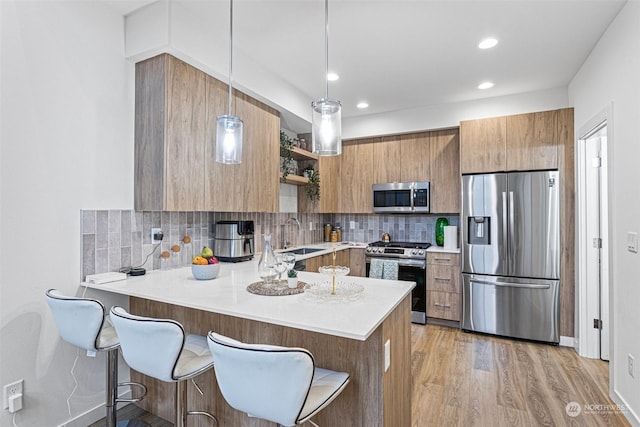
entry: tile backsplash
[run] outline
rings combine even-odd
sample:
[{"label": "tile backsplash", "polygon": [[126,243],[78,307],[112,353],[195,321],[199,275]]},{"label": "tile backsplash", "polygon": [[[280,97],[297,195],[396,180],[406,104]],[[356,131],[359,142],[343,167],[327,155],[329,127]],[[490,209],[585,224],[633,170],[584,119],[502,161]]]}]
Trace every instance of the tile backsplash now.
[{"label": "tile backsplash", "polygon": [[[82,210],[81,238],[82,246],[81,281],[91,274],[117,271],[123,267],[140,266],[148,270],[160,269],[160,252],[170,250],[171,246],[180,243],[184,236],[191,236],[193,253],[197,254],[204,245],[214,248],[213,234],[215,222],[222,220],[253,220],[255,224],[255,252],[260,253],[263,247],[263,233],[271,233],[274,248],[282,248],[283,239],[289,240],[294,247],[323,241],[323,225],[328,222],[342,227],[344,241],[369,243],[380,240],[382,233],[388,232],[395,241],[435,242],[435,223],[437,218],[446,217],[451,225],[459,225],[459,217],[444,215],[401,215],[262,213],[182,212],[116,210]],[[159,245],[151,243],[151,228],[161,228],[164,233],[164,239]],[[295,222],[289,218],[296,218],[300,223],[300,229]],[[190,262],[185,258],[180,263],[186,265]]]}]

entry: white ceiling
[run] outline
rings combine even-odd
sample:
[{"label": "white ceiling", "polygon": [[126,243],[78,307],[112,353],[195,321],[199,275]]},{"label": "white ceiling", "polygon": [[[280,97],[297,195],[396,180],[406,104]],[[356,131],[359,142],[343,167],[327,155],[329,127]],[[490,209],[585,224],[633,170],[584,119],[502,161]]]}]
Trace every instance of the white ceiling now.
[{"label": "white ceiling", "polygon": [[[568,84],[605,30],[624,4],[624,0],[569,0],[551,1],[533,0],[469,1],[447,0],[331,0],[329,4],[329,69],[340,74],[340,80],[329,83],[329,97],[343,101],[343,117],[377,113],[563,87]],[[234,47],[295,87],[311,100],[324,97],[324,1],[318,0],[234,0]],[[124,15],[151,1],[108,1],[110,5]],[[217,0],[211,1],[175,0],[184,3],[190,8],[202,9],[200,16],[206,16],[211,4],[228,4]],[[487,36],[496,37],[500,42],[495,48],[483,51],[476,47]],[[483,91],[477,89],[478,84],[487,80],[494,82],[495,87]],[[371,106],[365,110],[356,109],[356,103],[365,99]]]}]

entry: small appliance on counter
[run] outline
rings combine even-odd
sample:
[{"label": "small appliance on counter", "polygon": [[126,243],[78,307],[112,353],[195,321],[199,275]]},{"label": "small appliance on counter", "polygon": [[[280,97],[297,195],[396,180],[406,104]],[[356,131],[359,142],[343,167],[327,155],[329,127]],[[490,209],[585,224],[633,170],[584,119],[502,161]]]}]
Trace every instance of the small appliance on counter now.
[{"label": "small appliance on counter", "polygon": [[234,262],[247,261],[252,259],[254,255],[254,221],[228,221],[219,221],[215,223],[214,238],[214,255],[221,261]]}]

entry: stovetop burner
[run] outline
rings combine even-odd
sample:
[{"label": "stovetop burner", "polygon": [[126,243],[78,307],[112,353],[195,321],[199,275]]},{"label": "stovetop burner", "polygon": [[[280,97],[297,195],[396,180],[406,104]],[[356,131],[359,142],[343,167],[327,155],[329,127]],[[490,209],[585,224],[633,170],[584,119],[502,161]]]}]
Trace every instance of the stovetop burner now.
[{"label": "stovetop burner", "polygon": [[389,242],[377,241],[378,242],[369,243],[368,247],[369,246],[374,247],[397,248],[420,249],[428,249],[431,245],[431,243],[421,242]]}]

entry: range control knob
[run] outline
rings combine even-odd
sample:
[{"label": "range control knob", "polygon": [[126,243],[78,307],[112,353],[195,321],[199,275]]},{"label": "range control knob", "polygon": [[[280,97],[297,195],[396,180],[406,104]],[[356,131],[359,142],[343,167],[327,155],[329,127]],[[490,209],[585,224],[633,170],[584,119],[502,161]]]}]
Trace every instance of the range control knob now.
[{"label": "range control knob", "polygon": [[367,247],[366,250],[367,253],[371,253],[372,249],[371,247]]},{"label": "range control knob", "polygon": [[421,257],[422,256],[425,254],[425,251],[423,250],[419,250],[418,253]]}]

